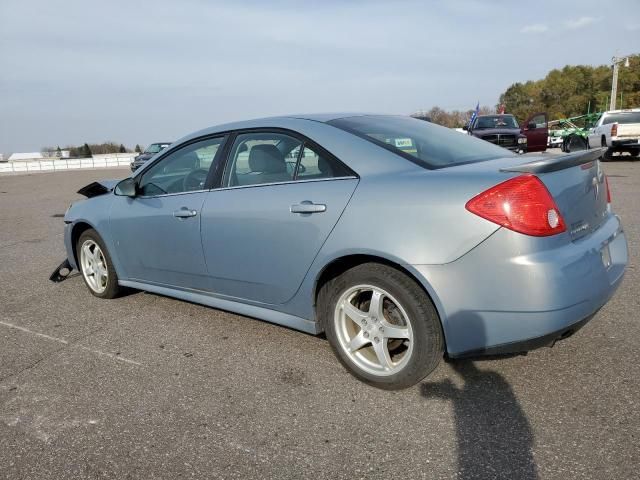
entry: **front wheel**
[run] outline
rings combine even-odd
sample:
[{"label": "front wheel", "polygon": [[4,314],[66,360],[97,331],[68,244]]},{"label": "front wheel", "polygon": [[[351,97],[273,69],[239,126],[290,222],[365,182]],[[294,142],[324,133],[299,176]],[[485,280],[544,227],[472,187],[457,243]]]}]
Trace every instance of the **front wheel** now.
[{"label": "front wheel", "polygon": [[320,292],[318,303],[320,318],[324,322],[326,335],[337,357],[350,373],[359,379],[375,387],[392,390],[410,387],[424,378],[435,369],[443,355],[444,343],[440,322],[436,310],[428,296],[414,280],[394,268],[380,264],[369,263],[354,267],[323,286]]},{"label": "front wheel", "polygon": [[84,280],[91,293],[96,297],[109,299],[114,298],[120,293],[120,289],[117,276],[110,257],[106,248],[102,240],[96,231],[92,229],[88,229],[80,235],[77,245],[78,264]]}]

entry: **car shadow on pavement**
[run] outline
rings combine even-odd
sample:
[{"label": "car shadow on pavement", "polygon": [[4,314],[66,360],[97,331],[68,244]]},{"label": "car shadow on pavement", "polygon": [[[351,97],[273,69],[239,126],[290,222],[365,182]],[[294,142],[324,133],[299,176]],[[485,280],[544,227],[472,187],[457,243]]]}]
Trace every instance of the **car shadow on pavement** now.
[{"label": "car shadow on pavement", "polygon": [[[504,377],[498,372],[478,368],[478,364],[486,362],[476,360],[454,360],[447,362],[463,381],[462,386],[448,378],[439,382],[424,382],[421,386],[421,395],[427,399],[445,399],[452,403],[455,421],[457,441],[458,479],[511,479],[530,480],[538,478],[533,452],[534,437],[530,424],[511,387]],[[469,329],[481,334],[485,334],[480,322],[473,321]]]}]

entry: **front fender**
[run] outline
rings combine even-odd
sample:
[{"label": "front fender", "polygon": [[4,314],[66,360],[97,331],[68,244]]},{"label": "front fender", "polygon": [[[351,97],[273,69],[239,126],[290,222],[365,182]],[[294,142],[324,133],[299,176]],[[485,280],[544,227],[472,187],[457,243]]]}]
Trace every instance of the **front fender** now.
[{"label": "front fender", "polygon": [[77,254],[75,246],[80,231],[90,228],[95,230],[100,236],[103,241],[108,252],[119,279],[126,279],[126,269],[121,265],[111,232],[109,218],[114,195],[110,193],[74,203],[69,209],[65,215],[65,223],[64,242],[69,262],[74,269],[78,269],[77,260]]}]

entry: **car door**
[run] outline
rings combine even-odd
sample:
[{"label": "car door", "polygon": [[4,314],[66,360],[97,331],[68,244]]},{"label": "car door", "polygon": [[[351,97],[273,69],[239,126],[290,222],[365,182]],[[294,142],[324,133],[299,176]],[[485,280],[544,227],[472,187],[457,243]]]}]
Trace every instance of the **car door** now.
[{"label": "car door", "polygon": [[604,117],[601,117],[592,128],[589,132],[588,137],[589,148],[597,148],[602,146],[601,131],[602,122]]},{"label": "car door", "polygon": [[207,183],[218,163],[225,137],[217,137],[197,141],[170,151],[141,174],[137,182],[137,194],[134,198],[117,196],[110,213],[110,225],[114,241],[127,278],[144,282],[189,288],[205,288],[208,273],[205,265],[200,233],[200,214],[208,189]]},{"label": "car door", "polygon": [[318,146],[288,134],[261,131],[237,134],[231,148],[221,188],[212,191],[207,195],[202,212],[202,241],[205,258],[210,277],[210,289],[219,294],[260,303],[281,304],[292,298],[301,284],[315,257],[344,210],[358,182],[357,176],[340,162]]},{"label": "car door", "polygon": [[548,135],[548,126],[546,113],[535,113],[528,118],[522,127],[522,132],[527,138],[527,150],[530,152],[545,151],[547,147]]}]

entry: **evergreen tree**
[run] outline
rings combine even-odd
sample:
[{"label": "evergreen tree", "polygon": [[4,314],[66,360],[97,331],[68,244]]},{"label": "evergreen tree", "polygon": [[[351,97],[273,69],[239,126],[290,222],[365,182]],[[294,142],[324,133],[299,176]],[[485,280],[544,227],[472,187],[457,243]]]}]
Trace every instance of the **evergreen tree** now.
[{"label": "evergreen tree", "polygon": [[126,149],[123,144],[120,144],[119,149],[119,153],[126,153]]},{"label": "evergreen tree", "polygon": [[138,153],[142,153],[142,150],[139,144],[136,144],[135,148],[135,152]]},{"label": "evergreen tree", "polygon": [[85,142],[82,148],[82,156],[86,157],[90,157],[92,156],[92,152],[88,144],[86,143]]},{"label": "evergreen tree", "polygon": [[62,151],[60,147],[58,146],[57,145],[56,153],[56,157],[61,158],[62,156]]}]

